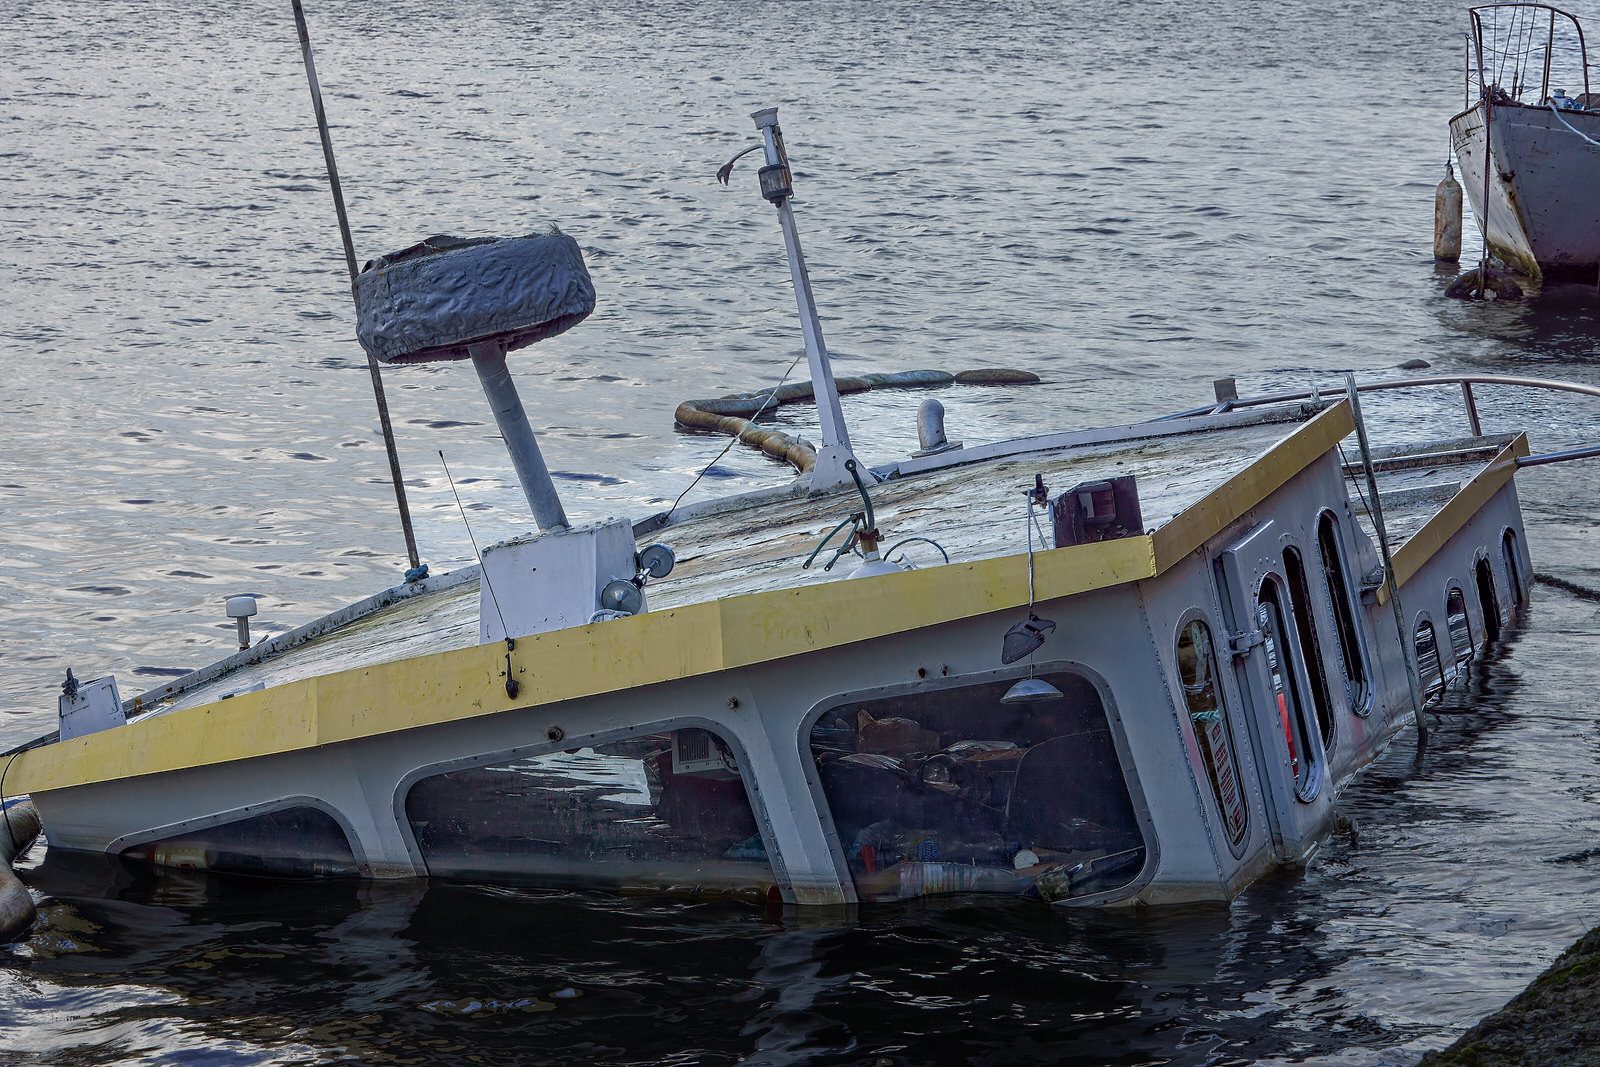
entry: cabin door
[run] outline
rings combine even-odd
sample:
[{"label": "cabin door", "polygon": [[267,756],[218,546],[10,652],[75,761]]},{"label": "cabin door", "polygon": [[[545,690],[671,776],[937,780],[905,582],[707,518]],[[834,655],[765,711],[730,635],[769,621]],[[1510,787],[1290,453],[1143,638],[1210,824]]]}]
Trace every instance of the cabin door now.
[{"label": "cabin door", "polygon": [[1331,784],[1327,780],[1327,762],[1317,718],[1307,656],[1315,651],[1303,648],[1296,604],[1286,572],[1285,553],[1296,551],[1292,540],[1278,523],[1268,520],[1219,555],[1216,560],[1217,584],[1229,630],[1229,645],[1238,685],[1248,705],[1247,719],[1266,800],[1275,851],[1284,862],[1302,862],[1331,819]]}]

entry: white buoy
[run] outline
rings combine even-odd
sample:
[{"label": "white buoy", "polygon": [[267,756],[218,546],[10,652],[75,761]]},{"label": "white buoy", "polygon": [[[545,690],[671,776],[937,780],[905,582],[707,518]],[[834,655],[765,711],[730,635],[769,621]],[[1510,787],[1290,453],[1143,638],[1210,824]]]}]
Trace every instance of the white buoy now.
[{"label": "white buoy", "polygon": [[1446,177],[1437,185],[1435,195],[1435,219],[1434,252],[1436,261],[1456,262],[1460,259],[1462,243],[1463,209],[1463,189],[1453,176],[1453,165],[1447,161]]}]

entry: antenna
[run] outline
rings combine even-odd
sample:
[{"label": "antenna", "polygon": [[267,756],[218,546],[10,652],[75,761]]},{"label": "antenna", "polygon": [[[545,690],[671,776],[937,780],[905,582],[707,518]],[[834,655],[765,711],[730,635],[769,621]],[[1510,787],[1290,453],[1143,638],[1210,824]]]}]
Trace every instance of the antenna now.
[{"label": "antenna", "polygon": [[491,600],[500,619],[502,630],[509,632],[499,605],[488,578],[487,571],[483,569],[481,552],[478,547],[450,471],[443,450],[437,450],[454,498],[466,529],[481,571],[483,581],[490,594]]},{"label": "antenna", "polygon": [[489,593],[491,602],[501,623],[501,630],[508,635],[505,639],[506,649],[506,691],[509,697],[515,698],[518,694],[519,686],[513,675],[513,668],[510,654],[515,648],[515,639],[509,636],[510,631],[506,624],[488,575],[488,570],[483,565],[482,556],[479,550],[443,452],[438,449],[438,453],[454,498],[479,564],[480,580]]},{"label": "antenna", "polygon": [[[352,291],[359,271],[314,61],[308,28],[301,0],[292,0],[304,64],[329,178],[331,191],[341,234]],[[377,407],[410,566],[405,576],[407,581],[419,580],[427,575],[427,567],[420,563],[388,407],[377,361],[368,351],[366,357]]]}]

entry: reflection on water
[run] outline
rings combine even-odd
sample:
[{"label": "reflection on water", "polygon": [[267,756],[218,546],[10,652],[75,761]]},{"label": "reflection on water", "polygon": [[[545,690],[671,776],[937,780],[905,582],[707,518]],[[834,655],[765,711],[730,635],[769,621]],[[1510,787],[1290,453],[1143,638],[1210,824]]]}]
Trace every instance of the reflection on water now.
[{"label": "reflection on water", "polygon": [[[1459,3],[1423,0],[1398,18],[1355,3],[972,5],[936,1],[771,9],[734,0],[684,5],[319,0],[308,5],[360,255],[373,255],[435,232],[524,232],[552,219],[583,242],[601,306],[583,327],[512,362],[574,518],[659,510],[724,444],[670,429],[677,402],[776,381],[799,346],[776,226],[750,185],[723,191],[710,175],[752,136],[747,112],[777,102],[797,168],[798,212],[831,344],[845,372],[1011,365],[1041,373],[1037,389],[943,389],[952,436],[969,441],[1132,418],[1205,401],[1211,377],[1235,375],[1246,392],[1380,373],[1419,357],[1439,372],[1544,374],[1600,383],[1600,308],[1580,286],[1549,290],[1527,304],[1449,302],[1429,259],[1429,209],[1458,95]],[[330,886],[133,878],[119,865],[54,858],[28,876],[43,899],[40,930],[0,956],[0,1048],[8,1062],[735,1062],[1408,1062],[1513,994],[1595,915],[1600,739],[1591,720],[1596,604],[1540,585],[1521,628],[1473,670],[1474,689],[1445,695],[1427,753],[1404,736],[1340,803],[1357,830],[1332,839],[1307,872],[1258,885],[1232,906],[1091,914],[971,898],[815,914],[649,897],[512,892],[449,884]],[[202,21],[176,0],[37,1],[8,12],[1,210],[12,254],[0,330],[0,745],[50,728],[59,677],[117,672],[127,693],[228,652],[227,593],[263,592],[257,633],[275,633],[394,581],[404,567],[286,3],[213,4]],[[435,366],[387,373],[423,555],[443,570],[472,552],[434,450],[446,448],[481,542],[525,528],[521,499],[470,374]],[[1520,481],[1535,568],[1596,589],[1595,468],[1531,469]],[[1484,391],[1478,405],[1489,430],[1528,427],[1536,450],[1588,442],[1597,421],[1581,399]],[[845,398],[858,441],[874,461],[914,448],[914,403],[888,392]],[[1363,405],[1380,441],[1426,433],[1435,401],[1377,395]],[[694,492],[770,484],[782,470],[735,448]],[[815,437],[811,411],[796,405],[775,424]]]}]

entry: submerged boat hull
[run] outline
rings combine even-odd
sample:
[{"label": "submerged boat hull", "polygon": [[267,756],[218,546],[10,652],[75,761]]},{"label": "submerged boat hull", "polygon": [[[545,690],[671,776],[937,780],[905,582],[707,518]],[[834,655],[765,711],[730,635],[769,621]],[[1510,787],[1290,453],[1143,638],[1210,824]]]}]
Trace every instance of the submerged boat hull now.
[{"label": "submerged boat hull", "polygon": [[[1462,173],[1462,183],[1477,219],[1487,218],[1489,251],[1509,266],[1533,278],[1592,280],[1600,263],[1600,146],[1588,144],[1567,125],[1600,143],[1600,112],[1564,110],[1559,116],[1548,108],[1499,103],[1491,110],[1482,102],[1451,119],[1451,142]],[[1484,170],[1486,133],[1494,164],[1485,205]]]},{"label": "submerged boat hull", "polygon": [[[1169,470],[1174,456],[1224,455],[1246,439],[1268,444],[1178,491],[1150,476],[1148,504],[1177,512],[1147,532],[1038,552],[1036,577],[1021,554],[688,602],[630,618],[312,675],[150,712],[123,726],[22,753],[11,773],[32,792],[56,848],[106,852],[166,870],[288,876],[445,877],[757,897],[831,905],[956,892],[1000,892],[1080,905],[1226,900],[1274,865],[1304,863],[1333,824],[1336,794],[1410,719],[1414,704],[1392,608],[1359,581],[1376,565],[1338,448],[1354,426],[1342,402],[1298,421],[1262,423],[1170,437],[1164,454],[1145,433],[1172,433],[1171,421],[1081,450],[1016,451],[1008,458],[880,487],[880,517],[919,513],[928,498],[960,503],[979,531],[1037,470]],[[1426,499],[1394,560],[1409,626],[1456,653],[1437,680],[1457,677],[1513,607],[1526,576],[1520,520],[1512,474],[1527,439],[1506,436],[1388,460],[1400,499]],[[1001,637],[1026,609],[1057,623],[1032,663],[1001,664]],[[780,505],[707,515],[707,534],[725,540],[748,522],[788,522]],[[1015,682],[1032,675],[1057,688],[1060,700],[1019,706],[1004,699]],[[240,671],[286,669],[294,648]],[[1274,601],[1278,628],[1258,619],[1258,602]],[[350,639],[365,648],[377,632],[370,618]],[[782,550],[786,560],[805,554],[803,533]],[[1490,590],[1452,603],[1447,590]]]}]

